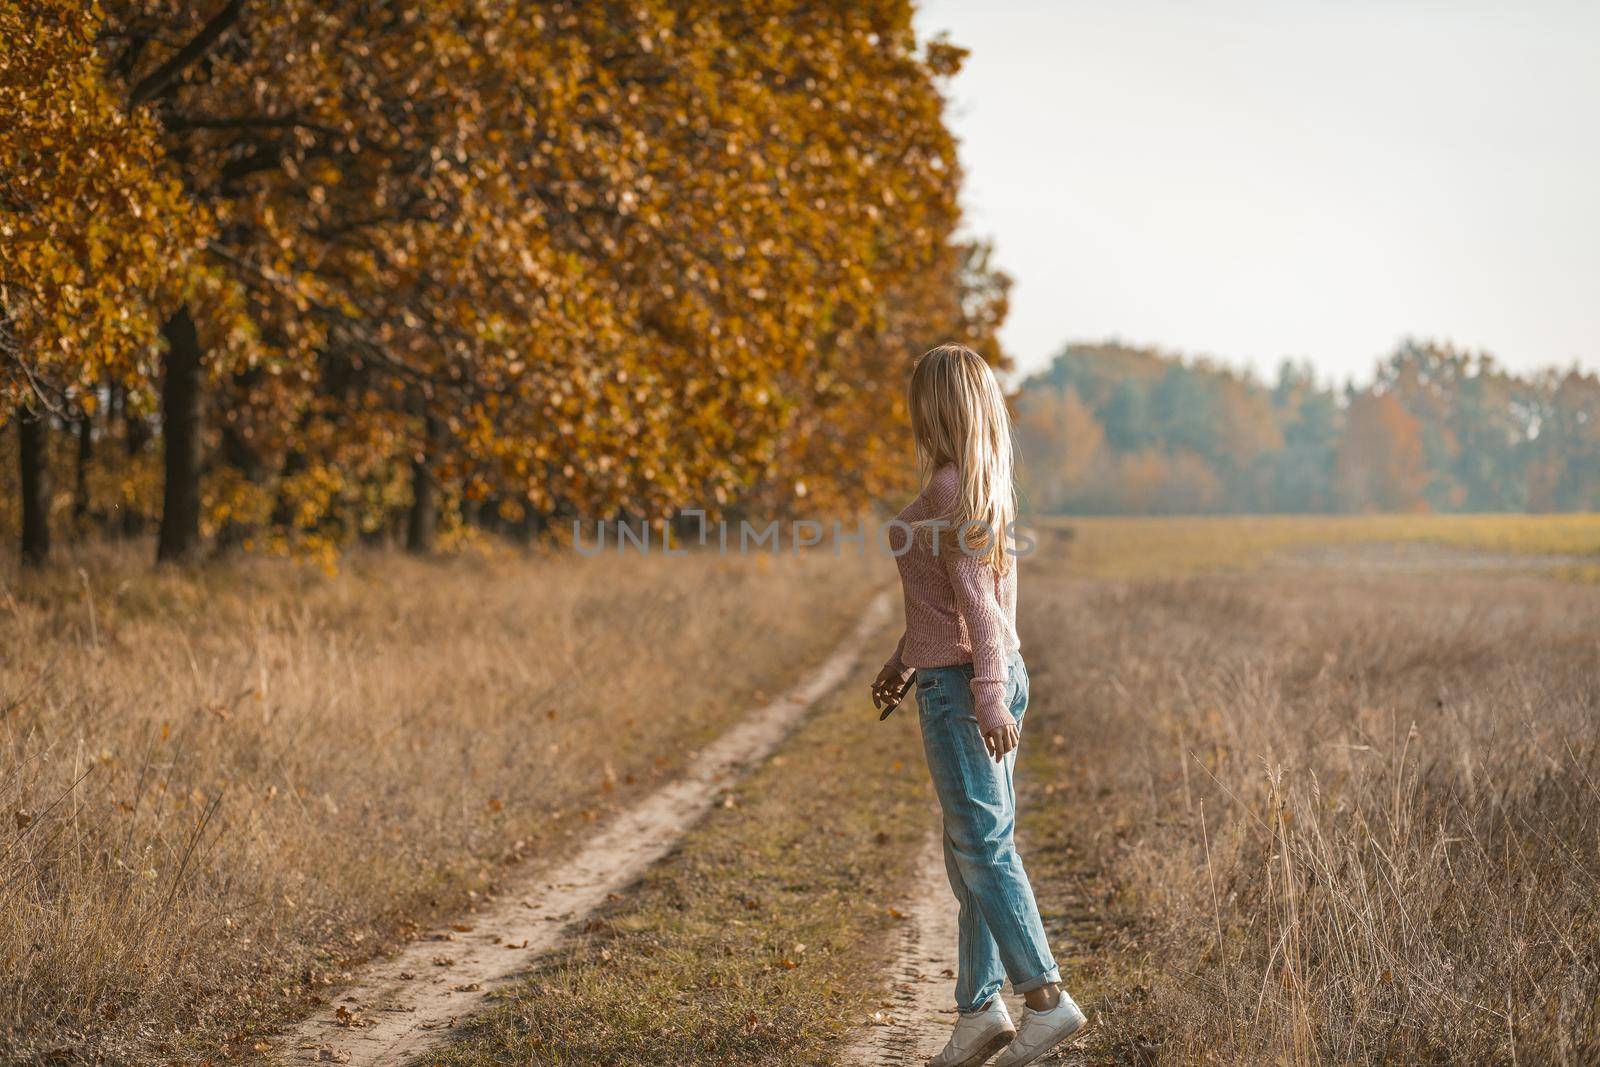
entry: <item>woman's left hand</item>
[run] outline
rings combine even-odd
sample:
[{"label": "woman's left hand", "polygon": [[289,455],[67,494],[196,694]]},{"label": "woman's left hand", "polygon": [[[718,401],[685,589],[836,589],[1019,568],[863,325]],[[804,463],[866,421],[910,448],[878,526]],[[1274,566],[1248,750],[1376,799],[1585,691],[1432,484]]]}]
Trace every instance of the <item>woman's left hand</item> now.
[{"label": "woman's left hand", "polygon": [[1020,738],[1018,727],[1013,723],[995,729],[984,735],[984,741],[992,759],[999,763],[1007,753],[1017,748]]},{"label": "woman's left hand", "polygon": [[891,664],[885,664],[872,684],[872,696],[875,708],[880,709],[897,705],[902,701],[910,688],[915,672],[903,668],[897,669]]}]

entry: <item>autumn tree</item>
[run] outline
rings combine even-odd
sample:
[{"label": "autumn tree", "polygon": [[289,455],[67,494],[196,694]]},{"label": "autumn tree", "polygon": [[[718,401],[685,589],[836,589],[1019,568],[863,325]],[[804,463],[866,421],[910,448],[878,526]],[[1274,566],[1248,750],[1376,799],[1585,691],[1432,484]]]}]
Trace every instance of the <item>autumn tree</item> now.
[{"label": "autumn tree", "polygon": [[[1160,353],[1111,344],[1096,346],[1069,345],[1044,372],[1024,384],[1019,410],[1026,413],[1032,394],[1054,392],[1083,404],[1105,442],[1105,461],[1073,477],[1081,483],[1068,495],[1076,509],[1159,511],[1270,508],[1275,462],[1283,447],[1283,430],[1268,393],[1248,374],[1205,360],[1189,362]],[[1023,454],[1030,466],[1037,461],[1024,441]],[[1050,480],[1051,471],[1043,470],[1030,476]]]},{"label": "autumn tree", "polygon": [[1019,452],[1023,458],[1018,478],[1031,507],[1047,513],[1067,510],[1085,489],[1104,442],[1104,432],[1091,410],[1071,387],[1061,390],[1046,388],[1024,390],[1018,398],[1015,425]]},{"label": "autumn tree", "polygon": [[1600,375],[1573,369],[1566,372],[1545,374],[1537,413],[1539,431],[1525,452],[1523,472],[1530,506],[1540,510],[1571,511],[1600,509]]},{"label": "autumn tree", "polygon": [[1425,494],[1430,478],[1419,420],[1404,409],[1395,394],[1366,391],[1358,394],[1351,399],[1337,458],[1337,483],[1341,502],[1350,511],[1415,511],[1428,509]]},{"label": "autumn tree", "polygon": [[[209,252],[227,279],[213,305],[187,307],[202,359],[174,359],[175,368],[207,367],[207,389],[223,391],[227,464],[281,472],[273,489],[246,477],[213,491],[213,507],[261,515],[268,494],[275,513],[310,518],[376,498],[396,466],[409,473],[413,510],[449,491],[543,511],[658,514],[680,505],[774,504],[851,479],[870,491],[895,473],[874,390],[897,391],[906,361],[934,339],[956,336],[992,345],[1005,287],[977,248],[955,244],[957,171],[937,81],[957,69],[959,49],[918,45],[903,1],[832,7],[793,3],[421,5],[380,21],[362,4],[220,4],[205,10],[147,2],[111,3],[131,98],[158,113],[193,199],[212,206],[222,224]],[[414,542],[426,542],[430,521],[413,514]]]},{"label": "autumn tree", "polygon": [[164,306],[186,283],[193,251],[206,232],[205,217],[186,201],[163,161],[156,128],[146,118],[129,112],[114,89],[96,42],[102,27],[95,7],[61,0],[6,1],[0,8],[0,167],[0,237],[6,252],[0,263],[0,401],[18,425],[24,560],[41,563],[50,553],[45,464],[50,423],[92,417],[107,383],[138,389],[148,380],[148,356]]},{"label": "autumn tree", "polygon": [[[129,106],[157,116],[191,199],[209,206],[220,223],[207,252],[214,285],[176,310],[164,325],[163,423],[167,460],[159,555],[170,560],[192,555],[201,541],[204,412],[220,413],[230,471],[219,471],[211,505],[223,522],[265,509],[266,488],[228,474],[256,474],[274,465],[313,404],[326,369],[318,362],[373,358],[403,366],[411,336],[385,344],[383,310],[367,298],[387,279],[380,266],[416,253],[397,232],[430,218],[430,193],[438,187],[439,129],[449,122],[456,90],[439,88],[440,18],[377,18],[353,5],[247,4],[233,0],[221,4],[109,3],[115,68],[125,77]],[[355,406],[350,421],[364,423],[375,409]],[[229,402],[206,403],[217,392]]]},{"label": "autumn tree", "polygon": [[1342,413],[1333,390],[1320,386],[1309,363],[1282,362],[1271,396],[1274,413],[1281,428],[1283,447],[1273,466],[1272,504],[1275,509],[1292,512],[1329,511],[1335,504],[1335,463]]}]

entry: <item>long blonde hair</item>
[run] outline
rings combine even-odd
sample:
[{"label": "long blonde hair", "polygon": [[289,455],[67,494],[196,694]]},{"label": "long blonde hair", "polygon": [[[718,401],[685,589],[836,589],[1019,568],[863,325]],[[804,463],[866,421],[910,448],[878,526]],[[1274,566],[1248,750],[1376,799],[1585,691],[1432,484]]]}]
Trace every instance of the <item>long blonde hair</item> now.
[{"label": "long blonde hair", "polygon": [[1002,575],[1009,567],[1008,537],[1016,517],[1011,422],[997,378],[982,357],[962,344],[944,344],[924,354],[916,364],[910,383],[909,406],[918,459],[925,485],[936,470],[951,462],[957,467],[959,486],[950,514],[937,517],[949,521],[957,533],[965,523],[981,524],[983,532],[972,535],[977,526],[970,527],[966,550],[984,558]]}]

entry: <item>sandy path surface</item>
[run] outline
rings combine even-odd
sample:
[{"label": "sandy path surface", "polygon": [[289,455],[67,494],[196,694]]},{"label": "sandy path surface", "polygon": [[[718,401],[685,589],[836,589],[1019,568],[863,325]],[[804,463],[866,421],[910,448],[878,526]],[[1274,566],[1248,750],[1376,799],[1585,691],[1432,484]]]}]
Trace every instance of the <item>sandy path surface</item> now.
[{"label": "sandy path surface", "polygon": [[[950,890],[944,864],[937,809],[929,817],[936,822],[924,845],[912,889],[912,896],[902,907],[906,918],[901,931],[901,947],[892,967],[892,983],[888,997],[874,1005],[874,1014],[840,1062],[853,1067],[910,1067],[924,1064],[942,1049],[955,1023],[954,991],[958,948],[957,905]],[[1052,1052],[1041,1063],[1087,1064],[1091,1057],[1081,1047],[1069,1044]],[[1008,986],[1001,992],[1014,1021],[1022,1019],[1023,1001]]]},{"label": "sandy path surface", "polygon": [[297,1025],[279,1040],[275,1062],[398,1065],[445,1042],[455,1024],[483,1009],[489,992],[526,970],[534,957],[557,946],[567,930],[661,858],[713,803],[719,792],[736,781],[753,764],[771,753],[812,705],[840,685],[856,666],[867,639],[888,622],[891,599],[887,593],[874,597],[852,634],[792,690],[752,713],[695,756],[682,777],[661,787],[598,831],[581,851],[557,868],[531,863],[508,874],[505,891],[494,901],[459,922],[426,934],[386,959],[370,965],[353,984],[333,996],[328,1007]]},{"label": "sandy path surface", "polygon": [[943,858],[937,812],[930,814],[934,824],[922,848],[912,888],[914,896],[902,906],[905,914],[899,951],[892,965],[890,994],[875,1006],[875,1014],[842,1061],[854,1067],[895,1067],[924,1063],[942,1048],[955,1021],[954,994],[957,945],[957,906],[948,884]]}]

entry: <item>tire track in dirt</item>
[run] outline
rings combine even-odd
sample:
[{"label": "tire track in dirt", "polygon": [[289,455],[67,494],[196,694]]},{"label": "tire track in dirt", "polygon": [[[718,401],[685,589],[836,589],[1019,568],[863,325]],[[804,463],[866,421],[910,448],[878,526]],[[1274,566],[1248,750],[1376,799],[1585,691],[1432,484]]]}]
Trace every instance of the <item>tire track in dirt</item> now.
[{"label": "tire track in dirt", "polygon": [[942,828],[936,824],[923,845],[913,878],[912,897],[905,903],[905,920],[899,931],[900,946],[890,971],[892,977],[889,995],[879,1002],[871,1020],[841,1061],[851,1067],[897,1067],[924,1063],[942,1048],[955,1021],[954,989],[957,960],[957,906],[947,880],[942,849]]},{"label": "tire track in dirt", "polygon": [[323,1010],[293,1026],[281,1039],[272,1060],[278,1063],[343,1063],[356,1067],[401,1064],[446,1042],[454,1025],[483,1009],[490,992],[527,970],[536,956],[557,947],[569,929],[664,856],[713,803],[718,793],[733,783],[755,763],[775,750],[811,706],[839,686],[856,666],[867,640],[888,621],[891,598],[886,592],[873,597],[852,634],[789,692],[749,715],[697,754],[681,777],[661,787],[601,828],[567,863],[556,866],[529,864],[507,873],[505,892],[485,907],[408,944],[395,955],[370,965]]},{"label": "tire track in dirt", "polygon": [[[924,1064],[943,1048],[955,1023],[954,991],[958,954],[958,908],[947,879],[942,847],[942,826],[936,825],[924,844],[904,912],[899,951],[891,967],[892,980],[889,995],[880,1001],[862,1032],[839,1061],[849,1067],[907,1067]],[[1092,1052],[1071,1043],[1046,1057],[1044,1062],[1085,1065],[1094,1061]],[[1014,1021],[1020,1021],[1024,1001],[1007,987],[1001,992]]]}]

